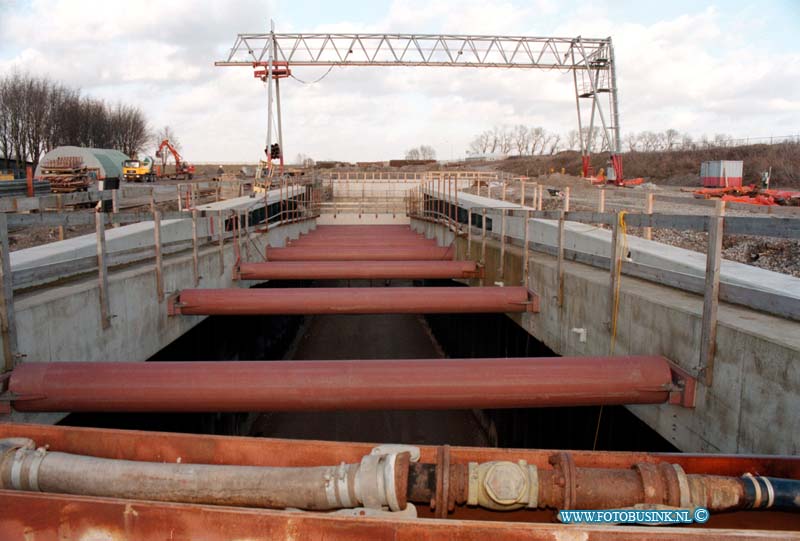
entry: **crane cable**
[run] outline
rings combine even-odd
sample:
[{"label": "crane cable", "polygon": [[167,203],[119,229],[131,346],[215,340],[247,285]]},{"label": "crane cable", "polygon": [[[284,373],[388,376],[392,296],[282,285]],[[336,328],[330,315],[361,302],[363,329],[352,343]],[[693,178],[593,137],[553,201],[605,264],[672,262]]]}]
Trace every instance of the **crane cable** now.
[{"label": "crane cable", "polygon": [[[621,280],[622,258],[621,259],[615,273],[616,275],[612,314],[611,325],[611,332],[610,355],[614,354],[616,342],[618,312],[619,308],[619,300]],[[620,211],[618,214],[618,223],[621,234],[622,248],[622,254],[627,254],[628,248],[628,244],[625,217],[626,211]],[[603,410],[603,405],[601,405],[599,410],[596,428],[592,450],[596,450],[600,426]],[[611,258],[617,257],[615,253],[612,253]]]},{"label": "crane cable", "polygon": [[302,84],[315,84],[321,81],[331,73],[332,69],[337,65],[332,64],[329,68],[323,75],[316,79],[312,81],[305,81],[298,78],[294,75],[290,73],[290,77]]}]

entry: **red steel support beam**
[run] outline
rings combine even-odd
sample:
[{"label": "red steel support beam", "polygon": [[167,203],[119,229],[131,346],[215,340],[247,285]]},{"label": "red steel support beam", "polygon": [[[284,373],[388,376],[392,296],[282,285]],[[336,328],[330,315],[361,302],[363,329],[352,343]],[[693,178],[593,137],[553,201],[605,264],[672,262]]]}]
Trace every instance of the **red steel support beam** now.
[{"label": "red steel support beam", "polygon": [[340,410],[511,408],[624,404],[655,404],[667,402],[672,386],[672,371],[668,360],[655,356],[614,357],[447,359],[237,362],[25,362],[13,370],[8,384],[17,411],[199,412],[316,411]]},{"label": "red steel support beam", "polygon": [[329,249],[335,247],[347,247],[351,248],[362,247],[390,247],[394,248],[409,247],[424,247],[429,246],[434,247],[438,246],[435,240],[408,238],[361,238],[347,239],[347,238],[332,240],[322,238],[312,237],[303,237],[289,243],[289,247],[302,247],[306,248],[315,247],[326,247]]},{"label": "red steel support beam", "polygon": [[538,311],[538,297],[523,287],[388,287],[366,288],[285,288],[263,289],[186,289],[170,299],[167,312],[171,315],[276,315],[363,314],[422,314],[445,313],[504,313]]},{"label": "red steel support beam", "polygon": [[445,248],[434,246],[388,247],[344,247],[333,249],[333,246],[315,246],[313,247],[295,247],[270,249],[268,258],[272,261],[322,261],[327,260],[346,261],[367,260],[380,261],[445,260],[452,259],[453,248]]},{"label": "red steel support beam", "polygon": [[301,238],[338,239],[383,239],[387,238],[394,239],[408,239],[427,240],[424,236],[410,231],[406,232],[386,232],[378,230],[374,230],[370,232],[352,233],[322,232],[312,231],[299,237]]},{"label": "red steel support beam", "polygon": [[306,280],[329,279],[335,280],[342,279],[435,279],[474,278],[480,276],[480,270],[475,261],[448,261],[317,261],[313,262],[297,261],[288,261],[253,263],[244,263],[240,265],[236,277],[240,279],[255,280],[288,280],[301,279]]}]

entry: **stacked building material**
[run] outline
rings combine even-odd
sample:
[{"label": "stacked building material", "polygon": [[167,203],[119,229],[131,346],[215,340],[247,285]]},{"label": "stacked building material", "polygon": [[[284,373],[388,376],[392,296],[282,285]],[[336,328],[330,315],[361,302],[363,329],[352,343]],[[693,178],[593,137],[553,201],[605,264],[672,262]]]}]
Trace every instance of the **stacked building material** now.
[{"label": "stacked building material", "polygon": [[92,183],[97,178],[97,171],[85,165],[82,158],[78,156],[61,156],[50,160],[43,163],[41,174],[41,179],[49,182],[51,187],[51,191],[55,193],[66,193],[80,191],[86,191]]}]

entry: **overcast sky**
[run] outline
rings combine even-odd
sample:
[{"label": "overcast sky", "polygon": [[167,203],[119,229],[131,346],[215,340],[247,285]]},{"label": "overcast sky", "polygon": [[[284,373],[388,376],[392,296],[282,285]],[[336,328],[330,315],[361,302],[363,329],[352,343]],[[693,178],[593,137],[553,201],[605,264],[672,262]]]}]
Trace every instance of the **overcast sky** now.
[{"label": "overcast sky", "polygon": [[[262,156],[266,132],[266,90],[248,68],[216,68],[212,62],[224,59],[238,32],[265,32],[272,17],[279,32],[400,32],[613,37],[617,62],[622,133],[673,128],[696,135],[726,133],[738,138],[800,133],[800,0],[724,1],[658,0],[608,1],[530,0],[525,2],[485,0],[304,1],[134,0],[0,0],[0,74],[17,68],[35,75],[47,75],[102,99],[136,104],[146,111],[152,128],[170,125],[180,137],[186,159],[197,162],[254,162]],[[576,127],[571,76],[555,72],[458,68],[350,68],[335,68],[318,84],[302,84],[292,79],[282,81],[285,152],[290,159],[302,152],[316,159],[375,160],[402,157],[407,148],[421,144],[434,145],[440,158],[461,157],[475,134],[496,124],[539,126],[563,134]],[[295,68],[297,78],[311,81],[323,75],[327,68]]]}]

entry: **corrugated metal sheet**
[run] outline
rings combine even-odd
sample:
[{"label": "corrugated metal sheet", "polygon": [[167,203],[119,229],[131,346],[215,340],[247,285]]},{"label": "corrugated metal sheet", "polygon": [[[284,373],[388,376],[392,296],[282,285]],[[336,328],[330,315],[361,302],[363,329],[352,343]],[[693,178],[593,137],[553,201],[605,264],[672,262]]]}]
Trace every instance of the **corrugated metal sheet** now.
[{"label": "corrugated metal sheet", "polygon": [[716,161],[702,162],[700,175],[704,186],[711,187],[718,187],[741,186],[743,173],[743,161],[729,161],[720,160]]},{"label": "corrugated metal sheet", "polygon": [[40,160],[35,172],[34,176],[39,177],[41,173],[42,164],[53,158],[72,156],[77,156],[82,158],[84,163],[87,167],[99,169],[98,178],[123,178],[122,163],[130,158],[123,153],[114,149],[101,149],[84,147],[68,146],[60,146],[46,153]]},{"label": "corrugated metal sheet", "polygon": [[701,166],[701,177],[742,177],[743,165],[743,161],[711,161],[707,162],[703,162]]}]

